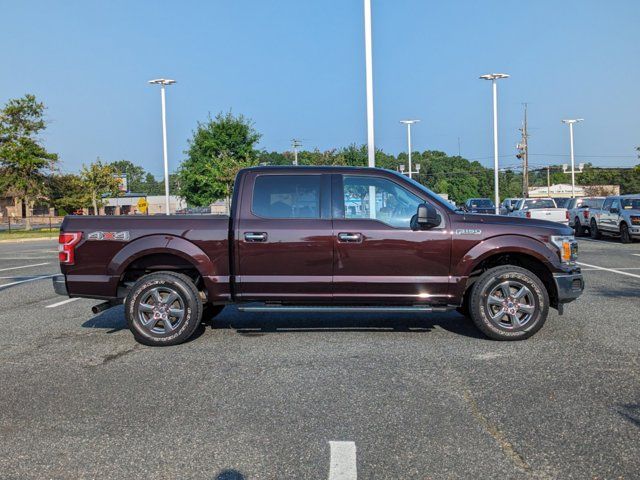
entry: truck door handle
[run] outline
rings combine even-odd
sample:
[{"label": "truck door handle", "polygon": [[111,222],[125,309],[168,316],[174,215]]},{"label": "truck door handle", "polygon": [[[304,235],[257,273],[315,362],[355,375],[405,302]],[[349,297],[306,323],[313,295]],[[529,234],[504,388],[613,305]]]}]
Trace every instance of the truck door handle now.
[{"label": "truck door handle", "polygon": [[266,242],[267,238],[268,238],[267,233],[263,232],[246,232],[244,235],[245,240],[248,242]]},{"label": "truck door handle", "polygon": [[344,232],[338,234],[338,241],[344,243],[358,243],[362,242],[362,238],[363,238],[361,233],[354,233]]}]

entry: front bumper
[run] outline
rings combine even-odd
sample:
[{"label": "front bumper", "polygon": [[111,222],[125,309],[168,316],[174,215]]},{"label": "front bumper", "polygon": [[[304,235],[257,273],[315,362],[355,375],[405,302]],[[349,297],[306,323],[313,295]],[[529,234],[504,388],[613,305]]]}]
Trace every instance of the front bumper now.
[{"label": "front bumper", "polygon": [[635,225],[630,226],[629,231],[630,235],[634,238],[640,238],[640,226],[633,224]]},{"label": "front bumper", "polygon": [[66,285],[66,280],[64,275],[56,275],[52,277],[53,288],[56,294],[61,295],[68,296],[68,293]]},{"label": "front bumper", "polygon": [[577,298],[583,293],[584,287],[584,280],[581,273],[571,273],[567,274],[563,273],[553,274],[554,281],[556,285],[557,295],[557,299],[559,304],[569,303]]}]

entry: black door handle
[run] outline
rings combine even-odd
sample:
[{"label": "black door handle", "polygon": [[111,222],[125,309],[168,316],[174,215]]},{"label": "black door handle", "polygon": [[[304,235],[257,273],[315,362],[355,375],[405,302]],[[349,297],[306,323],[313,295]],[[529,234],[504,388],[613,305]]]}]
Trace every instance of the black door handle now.
[{"label": "black door handle", "polygon": [[360,233],[344,232],[338,234],[338,241],[344,243],[358,243],[362,242],[362,234]]},{"label": "black door handle", "polygon": [[263,232],[245,232],[244,237],[247,242],[266,242],[267,238],[268,238],[267,233]]}]

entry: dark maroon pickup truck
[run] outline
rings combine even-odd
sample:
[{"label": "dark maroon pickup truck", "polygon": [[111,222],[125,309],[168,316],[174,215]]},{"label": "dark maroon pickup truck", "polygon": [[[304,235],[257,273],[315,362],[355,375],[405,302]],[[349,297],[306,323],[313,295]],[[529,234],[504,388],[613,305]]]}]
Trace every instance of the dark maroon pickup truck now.
[{"label": "dark maroon pickup truck", "polygon": [[187,340],[202,321],[204,311],[208,317],[218,314],[226,304],[236,303],[240,311],[329,312],[420,312],[456,310],[469,317],[486,336],[500,340],[519,340],[531,336],[543,326],[550,306],[559,310],[582,293],[585,284],[576,263],[577,247],[570,228],[551,222],[502,216],[469,214],[452,208],[446,201],[416,182],[394,172],[377,169],[340,167],[257,167],[240,171],[236,180],[230,217],[209,215],[187,216],[159,216],[65,217],[60,234],[60,260],[62,275],[54,277],[54,287],[59,294],[106,300],[94,308],[95,313],[124,302],[128,325],[137,340],[148,345],[173,345]]}]

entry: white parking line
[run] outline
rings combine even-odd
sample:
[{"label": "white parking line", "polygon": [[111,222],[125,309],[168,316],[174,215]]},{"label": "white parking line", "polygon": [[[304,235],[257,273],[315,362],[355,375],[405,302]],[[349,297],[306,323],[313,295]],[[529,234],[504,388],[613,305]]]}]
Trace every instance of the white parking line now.
[{"label": "white parking line", "polygon": [[580,262],[576,262],[581,266],[590,267],[597,270],[608,271],[613,273],[617,273],[621,275],[624,275],[640,279],[640,275],[635,274],[615,269],[612,269],[584,263]]},{"label": "white parking line", "polygon": [[47,278],[50,278],[56,275],[54,274],[52,275],[46,275],[19,281],[0,285],[0,290],[1,290],[7,287],[15,285],[34,281]]},{"label": "white parking line", "polygon": [[44,308],[53,308],[69,303],[80,299],[78,298],[71,298],[49,305],[48,305]]},{"label": "white parking line", "polygon": [[41,263],[28,265],[22,266],[13,267],[0,269],[0,271],[7,271],[11,270],[27,268],[39,266],[48,265],[51,263],[47,262],[45,263]]},{"label": "white parking line", "polygon": [[350,441],[330,441],[330,465],[329,480],[357,480],[356,455],[356,447],[354,442]]},{"label": "white parking line", "polygon": [[[628,270],[640,270],[640,267],[618,267],[617,270],[625,271]],[[585,271],[596,271],[601,269],[599,268],[583,268],[580,270]]]},{"label": "white parking line", "polygon": [[634,254],[631,255],[635,256],[640,256],[640,254],[639,254],[634,253]]}]

